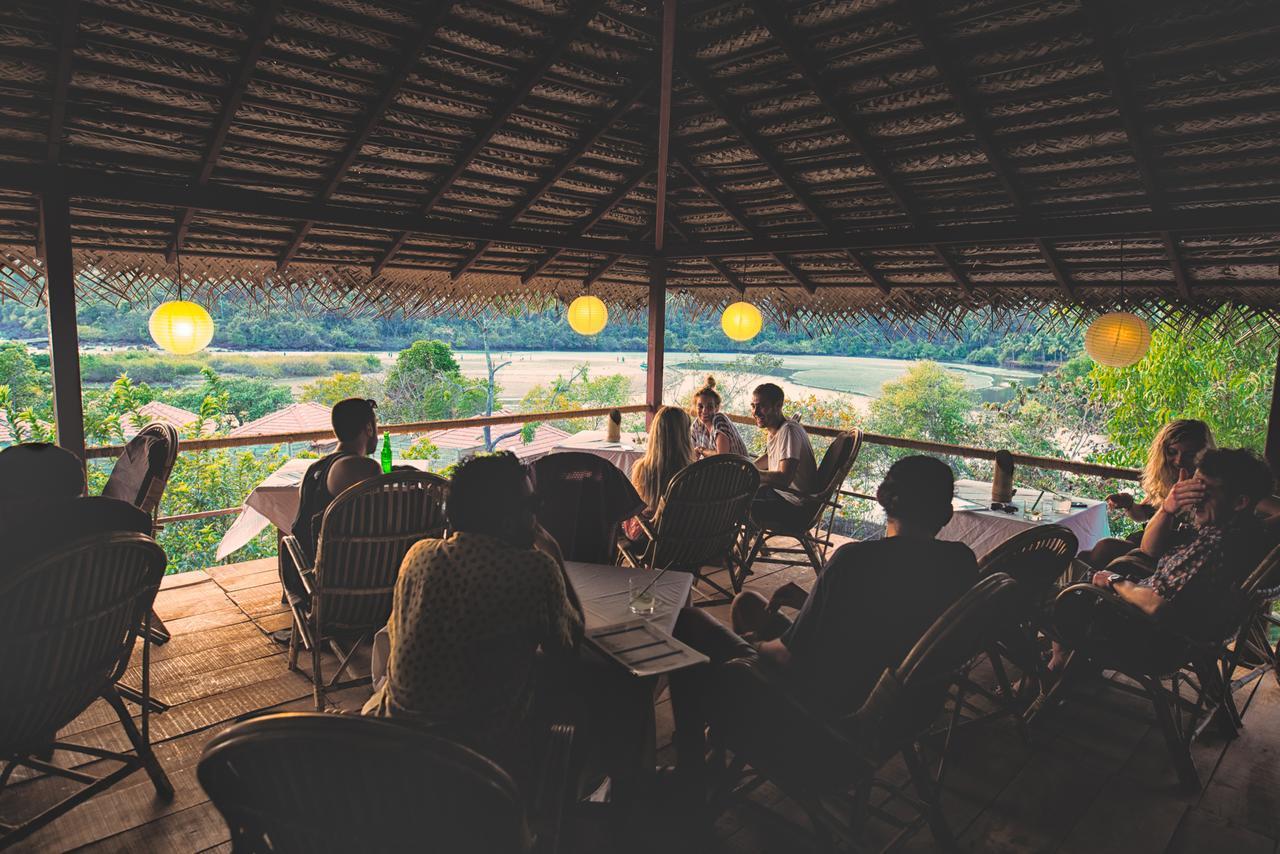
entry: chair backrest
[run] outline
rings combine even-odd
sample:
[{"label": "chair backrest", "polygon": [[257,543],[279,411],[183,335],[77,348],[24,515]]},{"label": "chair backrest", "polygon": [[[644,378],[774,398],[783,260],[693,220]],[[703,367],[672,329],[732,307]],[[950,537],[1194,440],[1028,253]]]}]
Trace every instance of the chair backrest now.
[{"label": "chair backrest", "polygon": [[863,431],[856,429],[841,433],[833,439],[818,467],[815,480],[819,485],[819,491],[812,496],[813,516],[808,525],[811,528],[819,524],[826,506],[847,478],[858,456],[863,440]]},{"label": "chair backrest", "polygon": [[156,512],[176,460],[179,443],[177,431],[172,425],[160,422],[152,422],[139,431],[128,443],[114,466],[102,493],[106,497],[124,500],[151,515]]},{"label": "chair backrest", "polygon": [[983,578],[937,618],[896,669],[886,671],[855,716],[864,752],[878,759],[887,759],[934,722],[941,709],[949,688],[964,665],[986,649],[995,638],[1007,632],[1017,618],[1018,582],[1005,573],[993,573]]},{"label": "chair backrest", "polygon": [[166,566],[165,553],[150,537],[133,532],[93,535],[41,554],[26,565],[0,574],[0,685],[5,695],[0,707],[0,756],[42,747],[125,672],[139,627],[152,605]]},{"label": "chair backrest", "polygon": [[1051,597],[1054,585],[1068,571],[1072,560],[1079,551],[1077,537],[1072,531],[1062,525],[1038,525],[1014,535],[986,555],[979,563],[979,577],[1004,572],[1018,582],[1018,598],[1027,608],[1037,608]]},{"label": "chair backrest", "polygon": [[422,539],[442,535],[446,524],[444,508],[448,482],[437,475],[415,471],[395,471],[356,483],[337,496],[322,516],[315,565],[313,607],[318,608],[322,632],[329,629],[376,629],[385,624],[390,615],[395,584],[403,558],[413,544]]},{"label": "chair backrest", "polygon": [[655,536],[646,551],[646,561],[651,567],[696,572],[700,567],[719,564],[739,536],[742,524],[748,517],[751,503],[759,487],[759,472],[749,460],[732,455],[715,455],[692,463],[673,477],[656,509],[651,526]]},{"label": "chair backrest", "polygon": [[1280,544],[1268,553],[1254,570],[1246,577],[1241,586],[1242,591],[1251,598],[1275,598],[1280,587]]},{"label": "chair backrest", "polygon": [[27,502],[36,499],[74,498],[83,494],[85,489],[85,473],[83,463],[71,452],[54,444],[30,442],[16,444],[0,450],[0,502],[17,501]]},{"label": "chair backrest", "polygon": [[613,563],[620,523],[644,509],[644,502],[630,482],[614,464],[599,456],[583,452],[563,452],[541,457],[529,467],[534,490],[540,501],[538,522],[555,538],[566,560],[605,564]]},{"label": "chair backrest", "polygon": [[415,850],[482,854],[529,851],[531,841],[520,797],[512,780],[496,765],[469,749],[417,729],[375,718],[317,713],[275,713],[236,724],[214,737],[206,746],[197,769],[199,781],[231,829],[234,850],[300,852],[399,851]]}]

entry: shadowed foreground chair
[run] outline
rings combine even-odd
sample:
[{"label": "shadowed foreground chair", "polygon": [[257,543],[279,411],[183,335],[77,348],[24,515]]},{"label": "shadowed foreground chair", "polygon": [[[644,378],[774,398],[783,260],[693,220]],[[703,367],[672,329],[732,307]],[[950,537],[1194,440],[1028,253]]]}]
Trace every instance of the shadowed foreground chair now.
[{"label": "shadowed foreground chair", "polygon": [[[1236,706],[1236,695],[1252,683],[1243,704],[1238,707],[1237,717],[1241,722],[1260,686],[1262,678],[1269,672],[1280,682],[1280,672],[1277,668],[1277,645],[1270,641],[1270,628],[1280,624],[1273,612],[1274,603],[1280,598],[1280,546],[1276,546],[1241,585],[1242,607],[1248,612],[1245,620],[1223,646],[1220,657],[1223,678],[1229,687],[1228,699]],[[1246,671],[1237,677],[1236,672],[1242,668]]]},{"label": "shadowed foreground chair", "polygon": [[555,848],[556,819],[539,840],[535,837],[515,784],[497,765],[465,747],[414,728],[375,718],[313,713],[275,713],[239,723],[219,734],[207,744],[198,766],[199,781],[231,829],[233,851],[316,852],[393,851],[437,851],[452,854],[503,854]]},{"label": "shadowed foreground chair", "polygon": [[[24,766],[81,783],[85,786],[19,826],[0,825],[0,849],[25,837],[141,768],[146,770],[159,796],[171,797],[174,791],[120,697],[114,685],[129,664],[135,641],[152,606],[166,563],[165,555],[150,537],[135,533],[113,533],[84,538],[6,574],[0,583],[0,680],[5,695],[0,707],[0,793],[16,767]],[[59,741],[55,735],[100,697],[117,713],[135,755]],[[99,777],[59,767],[46,760],[54,749],[82,754],[93,760],[107,759],[121,762],[121,767]]]},{"label": "shadowed foreground chair", "polygon": [[[1017,583],[1002,573],[986,576],[941,615],[896,668],[887,669],[860,709],[848,716],[833,719],[820,716],[796,699],[761,660],[753,657],[728,661],[717,676],[721,708],[712,718],[712,744],[733,754],[721,790],[732,787],[732,794],[742,796],[769,780],[802,807],[823,846],[863,844],[858,837],[869,812],[899,828],[893,844],[900,843],[928,822],[939,848],[955,844],[938,802],[936,786],[926,770],[917,742],[941,714],[948,690],[963,666],[1016,621]],[[876,779],[876,772],[900,752],[910,773],[915,795]],[[902,811],[886,809],[891,801],[906,805],[916,816],[908,821],[901,818]],[[876,803],[872,789],[889,794]]]},{"label": "shadowed foreground chair", "polygon": [[736,547],[748,518],[750,504],[759,486],[759,472],[748,460],[732,455],[715,455],[692,463],[672,478],[651,519],[640,521],[648,540],[638,544],[624,544],[620,549],[620,559],[629,566],[690,572],[723,595],[724,599],[697,603],[706,605],[730,601],[730,591],[702,574],[703,566],[726,566],[733,592],[740,591],[743,572],[736,553]]},{"label": "shadowed foreground chair", "polygon": [[[859,454],[863,438],[862,430],[855,429],[840,434],[833,439],[818,468],[815,480],[820,486],[814,493],[800,493],[793,490],[785,490],[801,497],[805,513],[798,512],[796,524],[755,530],[744,547],[744,575],[749,574],[753,565],[769,541],[776,537],[793,538],[799,542],[799,548],[769,548],[770,554],[804,554],[817,575],[821,573],[830,541],[830,530],[839,506],[839,490],[848,476]],[[826,533],[822,532],[825,517]]]},{"label": "shadowed foreground chair", "polygon": [[1148,614],[1106,589],[1087,584],[1075,584],[1062,591],[1054,602],[1052,620],[1057,637],[1073,652],[1055,689],[1039,698],[1028,716],[1029,720],[1055,700],[1068,680],[1086,667],[1117,672],[1138,684],[1138,689],[1123,681],[1110,679],[1109,686],[1138,693],[1149,698],[1181,784],[1187,791],[1200,791],[1200,778],[1191,756],[1191,743],[1214,721],[1226,737],[1235,736],[1241,723],[1226,682],[1229,677],[1223,658],[1227,644],[1241,633],[1256,612],[1254,600],[1246,594],[1244,585],[1229,590],[1219,603],[1186,634],[1171,630],[1165,621]]},{"label": "shadowed foreground chair", "polygon": [[613,563],[621,522],[644,510],[644,502],[624,474],[609,461],[596,455],[583,452],[563,452],[541,457],[529,466],[535,493],[539,499],[538,520],[557,542],[565,560],[604,564]]},{"label": "shadowed foreground chair", "polygon": [[[355,484],[338,495],[322,515],[314,565],[310,563],[300,543],[291,534],[281,539],[297,566],[311,600],[306,613],[291,603],[295,623],[289,646],[289,668],[296,671],[300,643],[311,651],[316,710],[323,709],[323,689],[335,686],[360,644],[389,621],[396,581],[404,555],[421,539],[440,536],[445,529],[444,503],[448,482],[436,475],[414,471],[394,471]],[[329,643],[340,663],[330,682],[325,684],[321,666],[321,644]],[[350,642],[350,648],[344,652],[340,642]]]}]

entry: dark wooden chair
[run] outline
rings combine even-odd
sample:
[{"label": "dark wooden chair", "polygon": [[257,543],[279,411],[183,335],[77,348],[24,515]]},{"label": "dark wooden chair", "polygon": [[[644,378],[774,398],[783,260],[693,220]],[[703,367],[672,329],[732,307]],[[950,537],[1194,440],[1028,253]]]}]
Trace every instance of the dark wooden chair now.
[{"label": "dark wooden chair", "polygon": [[[116,533],[91,536],[57,549],[0,577],[0,679],[5,699],[0,705],[0,792],[9,781],[15,768],[23,766],[85,785],[18,826],[0,823],[0,849],[17,842],[138,770],[145,768],[159,797],[172,797],[173,789],[116,690],[115,684],[128,666],[140,628],[144,627],[165,570],[166,555],[152,539],[139,533]],[[134,753],[130,754],[61,741],[55,735],[100,697],[116,712]],[[83,754],[95,762],[104,759],[120,762],[120,767],[99,777],[48,762],[53,750]],[[143,698],[149,688],[144,680]]]},{"label": "dark wooden chair", "polygon": [[[155,523],[164,491],[175,464],[179,446],[179,438],[175,427],[161,422],[152,422],[143,427],[126,445],[122,454],[118,457],[102,493],[103,497],[125,501],[152,517],[153,537],[158,534],[159,526]],[[161,619],[153,612],[150,616],[150,627],[144,636],[144,643],[165,644],[170,638],[170,633]],[[129,685],[119,685],[121,695],[132,702],[142,703],[140,692]],[[153,697],[148,699],[149,711],[163,712],[170,708],[167,704]]]},{"label": "dark wooden chair", "polygon": [[[453,854],[494,854],[555,850],[559,825],[558,807],[553,808],[541,833],[536,829],[511,778],[497,765],[471,750],[416,728],[376,718],[313,713],[274,713],[236,724],[213,738],[206,747],[197,768],[199,781],[230,827],[233,851],[326,852],[433,850]],[[565,777],[571,729],[556,733],[562,742],[547,768]]]},{"label": "dark wooden chair", "polygon": [[847,478],[859,454],[863,438],[862,430],[856,429],[842,433],[834,438],[823,457],[816,474],[819,489],[812,493],[800,493],[793,490],[785,490],[801,497],[805,512],[798,514],[799,521],[792,525],[769,528],[753,527],[744,546],[744,574],[750,574],[752,565],[758,560],[771,539],[779,537],[796,539],[800,547],[768,548],[770,555],[803,554],[817,574],[821,574],[830,542],[830,530],[839,506],[839,490]]},{"label": "dark wooden chair", "polygon": [[[0,501],[29,501],[34,491],[43,498],[70,498],[82,495],[85,490],[85,470],[83,462],[73,453],[54,444],[39,442],[23,442],[0,449]],[[33,490],[32,483],[38,479],[39,489]]]},{"label": "dark wooden chair", "polygon": [[[862,846],[856,834],[870,814],[896,826],[895,846],[928,823],[938,847],[949,848],[955,844],[939,804],[937,790],[917,743],[941,713],[948,690],[962,668],[1015,619],[1017,583],[999,572],[981,580],[936,620],[897,667],[887,670],[859,709],[851,715],[831,718],[808,707],[787,690],[766,664],[753,656],[729,661],[715,675],[719,709],[712,711],[711,736],[718,753],[732,754],[717,789],[719,806],[770,781],[801,806],[823,847]],[[915,794],[877,779],[878,770],[900,753],[905,760]],[[909,820],[890,802],[904,806],[914,815]],[[888,795],[880,801],[873,797],[878,791]]]},{"label": "dark wooden chair", "polygon": [[1181,785],[1188,791],[1199,791],[1201,782],[1190,752],[1191,743],[1214,721],[1226,738],[1235,736],[1239,722],[1222,669],[1221,658],[1225,638],[1233,637],[1254,611],[1238,587],[1228,592],[1216,608],[1197,626],[1174,632],[1165,621],[1152,616],[1104,588],[1082,583],[1066,587],[1053,604],[1052,619],[1055,635],[1073,652],[1055,688],[1040,697],[1027,716],[1030,720],[1058,698],[1063,686],[1084,668],[1119,673],[1138,686],[1114,678],[1107,683],[1114,689],[1132,691],[1146,697],[1151,703]]},{"label": "dark wooden chair", "polygon": [[615,556],[621,523],[642,511],[645,504],[630,482],[615,465],[599,456],[583,452],[566,452],[546,455],[529,465],[534,490],[539,500],[538,521],[557,542],[565,560],[602,564],[612,563]]},{"label": "dark wooden chair", "polygon": [[739,592],[744,574],[736,550],[749,514],[749,507],[759,486],[759,472],[748,460],[732,455],[715,455],[692,463],[672,478],[651,519],[640,521],[647,538],[643,543],[622,544],[619,551],[621,561],[628,566],[689,572],[726,598],[698,603],[713,604],[728,601],[732,596],[730,590],[705,576],[702,570],[708,566],[725,566],[733,592]]},{"label": "dark wooden chair", "polygon": [[[358,646],[389,621],[395,585],[404,555],[418,540],[442,535],[445,527],[444,504],[448,482],[437,475],[414,471],[394,471],[355,484],[337,496],[322,515],[314,565],[293,535],[284,536],[281,540],[298,566],[310,599],[306,611],[291,602],[294,624],[289,649],[289,668],[296,671],[300,646],[311,650],[315,708],[322,710],[324,688],[336,686]],[[327,684],[324,680],[321,664],[321,646],[327,643],[339,659],[339,667]],[[347,651],[342,649],[343,641],[351,644]]]},{"label": "dark wooden chair", "polygon": [[[1241,584],[1237,602],[1245,617],[1221,646],[1219,657],[1223,680],[1228,689],[1226,698],[1237,723],[1243,725],[1243,719],[1266,674],[1271,673],[1280,683],[1280,672],[1277,668],[1277,645],[1270,640],[1270,628],[1280,624],[1273,612],[1274,603],[1280,598],[1280,546],[1276,546]],[[1251,685],[1241,704],[1235,699]]]}]

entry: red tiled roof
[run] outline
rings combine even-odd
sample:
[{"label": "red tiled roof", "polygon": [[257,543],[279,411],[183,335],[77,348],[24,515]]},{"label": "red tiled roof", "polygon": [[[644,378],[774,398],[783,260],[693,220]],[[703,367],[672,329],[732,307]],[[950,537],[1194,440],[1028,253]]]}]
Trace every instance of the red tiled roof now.
[{"label": "red tiled roof", "polygon": [[[532,441],[528,443],[522,442],[519,434],[507,437],[497,443],[497,449],[513,452],[522,462],[528,462],[548,454],[570,434],[549,424],[539,424]],[[482,448],[484,443],[483,426],[455,428],[429,433],[427,438],[439,448],[458,451],[468,451]],[[492,435],[496,436],[523,426],[519,424],[503,424],[491,426]]]},{"label": "red tiled roof", "polygon": [[229,437],[250,436],[331,430],[332,425],[330,408],[315,402],[293,403],[286,407],[244,424],[230,431]]}]

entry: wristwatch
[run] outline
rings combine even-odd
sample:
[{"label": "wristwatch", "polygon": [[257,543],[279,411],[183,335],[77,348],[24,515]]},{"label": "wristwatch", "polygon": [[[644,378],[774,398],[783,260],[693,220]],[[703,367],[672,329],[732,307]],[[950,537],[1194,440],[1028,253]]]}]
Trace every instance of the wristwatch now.
[{"label": "wristwatch", "polygon": [[1115,592],[1115,586],[1118,581],[1125,580],[1126,576],[1112,572],[1107,582],[1107,588]]}]

